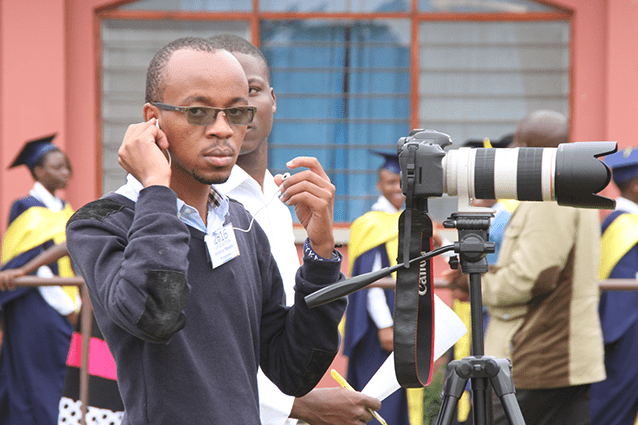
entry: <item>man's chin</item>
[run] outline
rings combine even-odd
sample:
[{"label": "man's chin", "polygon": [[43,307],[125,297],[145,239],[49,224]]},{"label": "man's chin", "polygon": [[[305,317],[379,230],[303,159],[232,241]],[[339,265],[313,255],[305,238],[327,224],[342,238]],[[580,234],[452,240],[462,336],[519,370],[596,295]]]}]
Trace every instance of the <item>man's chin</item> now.
[{"label": "man's chin", "polygon": [[225,183],[228,179],[230,175],[230,171],[229,173],[220,174],[213,176],[203,176],[195,174],[193,175],[196,180],[201,183],[206,185],[219,184]]}]

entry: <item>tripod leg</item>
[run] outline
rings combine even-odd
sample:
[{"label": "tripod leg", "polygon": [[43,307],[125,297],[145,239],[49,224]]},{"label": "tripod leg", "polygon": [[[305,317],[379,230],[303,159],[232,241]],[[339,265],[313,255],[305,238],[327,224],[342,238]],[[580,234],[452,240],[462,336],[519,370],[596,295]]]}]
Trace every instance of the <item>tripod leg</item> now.
[{"label": "tripod leg", "polygon": [[466,386],[468,379],[460,376],[457,371],[457,367],[461,365],[461,361],[452,361],[447,365],[442,394],[442,398],[441,407],[437,416],[436,425],[449,425],[453,423],[455,413],[458,401],[461,397]]},{"label": "tripod leg", "polygon": [[502,404],[509,422],[512,425],[525,425],[524,419],[516,398],[514,394],[506,394],[500,397]]},{"label": "tripod leg", "polygon": [[472,383],[473,411],[474,425],[485,425],[492,424],[493,420],[491,392],[489,385],[488,386],[489,380],[486,378],[472,378],[471,383]]},{"label": "tripod leg", "polygon": [[499,371],[497,375],[491,379],[492,385],[496,394],[500,399],[509,422],[512,425],[526,425],[521,411],[515,396],[515,390],[511,374],[511,362],[507,359],[495,359],[499,367]]}]

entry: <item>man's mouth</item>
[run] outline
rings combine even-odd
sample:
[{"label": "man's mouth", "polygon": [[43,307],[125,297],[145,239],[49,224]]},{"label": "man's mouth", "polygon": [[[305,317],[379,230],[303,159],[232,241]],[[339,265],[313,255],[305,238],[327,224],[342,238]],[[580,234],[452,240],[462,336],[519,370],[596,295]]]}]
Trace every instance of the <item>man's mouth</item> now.
[{"label": "man's mouth", "polygon": [[225,167],[232,164],[233,158],[233,153],[229,151],[212,151],[204,154],[205,159],[212,165],[216,167]]}]

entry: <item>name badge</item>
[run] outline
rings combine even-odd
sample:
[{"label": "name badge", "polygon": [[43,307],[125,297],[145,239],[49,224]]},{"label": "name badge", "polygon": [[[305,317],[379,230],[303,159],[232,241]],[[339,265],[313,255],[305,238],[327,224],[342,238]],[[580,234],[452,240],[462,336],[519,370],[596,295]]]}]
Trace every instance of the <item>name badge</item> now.
[{"label": "name badge", "polygon": [[228,224],[215,231],[213,231],[211,235],[205,235],[205,242],[211,258],[213,269],[223,264],[240,255],[238,246],[232,224]]}]

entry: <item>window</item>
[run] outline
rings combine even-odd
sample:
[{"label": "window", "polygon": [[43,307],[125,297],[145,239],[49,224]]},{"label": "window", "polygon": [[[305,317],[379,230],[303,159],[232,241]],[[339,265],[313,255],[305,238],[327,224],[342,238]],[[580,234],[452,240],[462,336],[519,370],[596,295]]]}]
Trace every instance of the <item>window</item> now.
[{"label": "window", "polygon": [[[569,28],[564,21],[524,21],[502,22],[457,21],[439,22],[426,21],[419,25],[419,107],[418,112],[420,127],[432,128],[450,135],[454,145],[462,145],[466,140],[488,138],[496,140],[515,131],[518,121],[529,112],[540,109],[551,109],[569,116],[570,71]],[[440,222],[457,209],[456,200],[443,197],[429,201],[429,210]]]},{"label": "window", "polygon": [[410,67],[409,44],[409,22],[405,20],[391,21],[334,21],[309,20],[305,21],[264,21],[261,26],[262,48],[271,66],[272,82],[278,97],[278,107],[269,146],[269,163],[274,172],[284,172],[285,163],[297,155],[316,155],[336,187],[335,216],[337,221],[351,221],[366,212],[376,197],[376,170],[380,165],[379,156],[369,153],[370,148],[395,152],[397,139],[409,132],[409,77]]},{"label": "window", "polygon": [[321,0],[260,0],[260,9],[264,11],[289,12],[289,11],[302,12],[348,12],[352,13],[363,12],[406,12],[410,10],[410,0],[395,0],[391,1],[385,0],[349,0],[343,1]]},{"label": "window", "polygon": [[[317,156],[337,188],[334,221],[348,223],[368,210],[377,197],[376,172],[383,161],[369,150],[395,151],[398,138],[407,136],[411,127],[430,128],[450,134],[456,146],[468,139],[499,138],[514,131],[517,121],[527,113],[540,108],[557,110],[568,115],[570,102],[570,37],[569,12],[530,0],[496,0],[488,2],[472,0],[348,0],[333,1],[301,0],[142,0],[101,13],[102,44],[103,192],[114,190],[124,182],[124,173],[117,163],[117,151],[128,124],[141,121],[146,67],[155,51],[173,39],[188,35],[209,36],[220,33],[233,33],[254,41],[252,30],[258,32],[258,42],[270,65],[278,106],[269,143],[269,168],[275,172],[285,171],[285,162],[297,155]],[[456,209],[455,201],[445,197],[429,201],[429,211],[440,222]]]},{"label": "window", "polygon": [[489,12],[523,13],[533,11],[554,11],[553,7],[531,0],[492,0],[488,1],[474,0],[419,0],[419,10],[423,11],[438,12],[469,13]]},{"label": "window", "polygon": [[251,11],[252,7],[252,0],[142,0],[127,4],[121,7],[122,10],[140,10],[163,11],[191,11],[196,12],[200,11],[219,12]]}]

